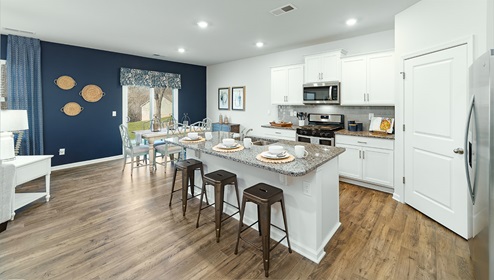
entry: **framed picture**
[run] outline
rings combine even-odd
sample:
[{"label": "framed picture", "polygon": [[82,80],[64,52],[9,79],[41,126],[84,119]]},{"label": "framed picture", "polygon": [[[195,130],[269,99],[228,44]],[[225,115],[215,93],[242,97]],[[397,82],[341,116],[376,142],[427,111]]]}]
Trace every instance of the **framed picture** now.
[{"label": "framed picture", "polygon": [[232,110],[245,110],[245,87],[232,87]]},{"label": "framed picture", "polygon": [[218,109],[221,110],[229,110],[230,96],[230,88],[228,87],[226,88],[219,88],[218,91]]}]

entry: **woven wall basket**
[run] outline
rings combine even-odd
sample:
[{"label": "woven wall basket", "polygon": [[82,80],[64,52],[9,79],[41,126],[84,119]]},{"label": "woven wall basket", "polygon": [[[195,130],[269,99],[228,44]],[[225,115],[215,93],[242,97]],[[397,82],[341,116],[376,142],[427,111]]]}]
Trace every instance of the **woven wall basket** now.
[{"label": "woven wall basket", "polygon": [[54,80],[54,83],[60,88],[64,90],[69,90],[76,86],[77,84],[73,78],[65,75],[66,76],[61,76],[58,78]]},{"label": "woven wall basket", "polygon": [[105,94],[99,86],[95,85],[86,85],[79,94],[80,95],[82,96],[85,101],[90,102],[96,102],[100,100]]},{"label": "woven wall basket", "polygon": [[65,106],[60,109],[61,111],[62,112],[69,116],[75,116],[79,114],[84,108],[79,105],[78,103],[74,102],[70,102],[66,104],[65,105]]}]

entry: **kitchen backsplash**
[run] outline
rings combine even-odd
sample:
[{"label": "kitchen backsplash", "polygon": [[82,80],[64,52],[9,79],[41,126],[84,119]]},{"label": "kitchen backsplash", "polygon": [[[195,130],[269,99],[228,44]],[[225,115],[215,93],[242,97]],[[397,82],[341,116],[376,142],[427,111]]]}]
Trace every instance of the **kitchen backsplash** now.
[{"label": "kitchen backsplash", "polygon": [[299,112],[330,114],[343,114],[345,117],[345,128],[347,128],[348,120],[354,120],[357,122],[363,122],[363,130],[368,130],[370,122],[369,117],[369,113],[374,113],[374,117],[387,117],[394,118],[395,114],[395,108],[392,106],[338,106],[332,105],[294,106],[280,105],[278,108],[278,119],[284,121],[291,122],[296,125],[299,123],[297,117],[290,114],[294,111]]}]

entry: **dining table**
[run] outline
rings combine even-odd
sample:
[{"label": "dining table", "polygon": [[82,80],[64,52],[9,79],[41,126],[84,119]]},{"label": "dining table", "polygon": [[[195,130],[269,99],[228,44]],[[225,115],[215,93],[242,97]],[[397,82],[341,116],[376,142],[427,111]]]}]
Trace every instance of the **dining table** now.
[{"label": "dining table", "polygon": [[[145,139],[148,143],[149,149],[149,159],[151,164],[150,172],[152,173],[156,170],[155,157],[155,142],[166,138],[173,137],[182,137],[186,136],[190,132],[202,132],[211,131],[208,129],[203,127],[195,126],[191,125],[186,127],[182,126],[172,129],[167,128],[163,128],[159,131],[143,130],[137,130],[133,132],[137,138]],[[135,141],[140,142],[141,141]]]}]

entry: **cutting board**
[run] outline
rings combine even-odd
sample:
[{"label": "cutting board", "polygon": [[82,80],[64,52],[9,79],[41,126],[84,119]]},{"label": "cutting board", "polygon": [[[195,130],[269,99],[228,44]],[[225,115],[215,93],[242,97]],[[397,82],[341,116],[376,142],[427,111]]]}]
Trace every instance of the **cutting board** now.
[{"label": "cutting board", "polygon": [[370,126],[369,127],[369,131],[384,132],[389,133],[393,133],[394,122],[394,118],[377,117],[373,117],[371,120]]}]

